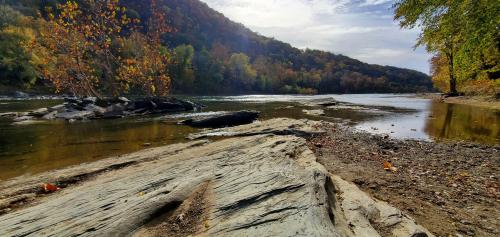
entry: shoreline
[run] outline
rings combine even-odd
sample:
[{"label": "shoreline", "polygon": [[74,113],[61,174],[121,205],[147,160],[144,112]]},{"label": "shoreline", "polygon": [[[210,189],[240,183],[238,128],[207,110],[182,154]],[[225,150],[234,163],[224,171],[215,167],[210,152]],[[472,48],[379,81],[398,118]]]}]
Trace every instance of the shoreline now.
[{"label": "shoreline", "polygon": [[[195,193],[191,197],[188,190],[178,193],[171,190],[165,191],[162,183],[186,175],[176,170],[180,168],[187,173],[197,169],[208,171],[213,170],[203,156],[217,156],[209,162],[219,162],[229,157],[236,156],[243,160],[225,161],[219,165],[231,173],[233,165],[239,165],[247,158],[258,159],[249,163],[250,167],[255,167],[255,162],[260,162],[265,167],[277,156],[283,155],[285,160],[297,161],[299,166],[280,167],[283,161],[273,164],[279,166],[260,169],[254,172],[265,172],[277,170],[287,173],[284,177],[294,177],[305,167],[319,167],[330,175],[336,188],[345,187],[345,193],[328,194],[326,198],[339,205],[349,197],[359,200],[379,200],[400,210],[404,215],[415,219],[416,223],[437,236],[459,235],[466,236],[497,236],[500,232],[500,203],[500,190],[498,173],[500,168],[499,146],[464,142],[430,142],[411,140],[397,140],[356,130],[351,127],[334,123],[305,120],[273,119],[240,126],[203,131],[191,136],[195,141],[144,150],[130,154],[66,168],[30,177],[20,177],[0,182],[0,188],[6,192],[0,198],[0,216],[8,215],[16,220],[16,213],[30,215],[47,203],[56,203],[65,196],[70,196],[75,200],[95,186],[104,185],[100,182],[118,182],[133,175],[150,181],[135,183],[131,180],[119,190],[127,190],[133,187],[149,190],[145,192],[132,190],[130,194],[136,205],[144,205],[135,196],[139,198],[156,190],[162,191],[157,195],[175,194],[178,199],[198,203],[194,206],[176,204],[174,214],[185,209],[190,222],[202,227],[181,229],[192,234],[198,231],[210,231],[215,222],[208,217],[214,201],[213,196],[217,193],[213,189],[223,173],[207,178],[207,173],[194,172],[206,178],[181,186]],[[51,182],[63,188],[60,192],[46,194],[39,190],[42,182]],[[162,226],[140,226],[140,231],[151,232],[162,231]],[[175,220],[165,218],[164,222],[168,231],[178,228]],[[161,171],[161,164],[168,166],[173,161],[173,170],[164,170],[149,177],[150,169]],[[392,229],[380,229],[380,225],[374,225],[373,230],[385,237]],[[106,201],[128,207],[120,197],[116,196]],[[332,215],[348,215],[343,208],[337,207]],[[279,205],[293,205],[298,199],[287,199]],[[288,190],[276,189],[280,192],[258,195],[280,195]],[[242,180],[241,173],[235,173],[231,180]],[[236,211],[242,211],[237,204],[226,204]],[[326,193],[333,192],[326,184],[320,184]],[[104,190],[95,189],[89,200]],[[159,177],[170,172],[176,173],[173,177]],[[149,219],[157,219],[156,214],[145,214]],[[143,222],[127,219],[136,226]],[[302,184],[288,191],[294,194]],[[184,177],[182,182],[192,182],[192,178]],[[209,196],[203,196],[207,189],[211,190]],[[384,167],[384,162],[389,162],[391,167]],[[200,214],[188,214],[193,209]],[[146,211],[157,212],[149,206]],[[58,213],[70,216],[76,213]],[[254,200],[248,196],[241,200]],[[156,184],[157,179],[166,180]],[[183,167],[190,163],[193,167]],[[363,192],[352,191],[358,188]],[[256,175],[252,171],[248,176]],[[224,195],[219,197],[227,201]],[[308,149],[314,157],[309,156]]]},{"label": "shoreline", "polygon": [[488,109],[500,110],[500,100],[494,98],[490,96],[467,96],[445,97],[439,93],[425,93],[423,94],[416,94],[416,98],[430,99],[432,100],[450,104],[454,104],[474,106],[483,108]]}]

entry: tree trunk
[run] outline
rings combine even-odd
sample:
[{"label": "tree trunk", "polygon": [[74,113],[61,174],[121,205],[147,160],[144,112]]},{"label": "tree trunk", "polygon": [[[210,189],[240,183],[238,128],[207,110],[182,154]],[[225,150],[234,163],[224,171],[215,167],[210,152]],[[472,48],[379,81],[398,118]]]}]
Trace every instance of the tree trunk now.
[{"label": "tree trunk", "polygon": [[449,94],[450,96],[454,96],[458,95],[456,78],[454,74],[454,59],[452,49],[450,49],[450,53],[447,54],[448,59],[448,63],[450,84],[450,90]]}]

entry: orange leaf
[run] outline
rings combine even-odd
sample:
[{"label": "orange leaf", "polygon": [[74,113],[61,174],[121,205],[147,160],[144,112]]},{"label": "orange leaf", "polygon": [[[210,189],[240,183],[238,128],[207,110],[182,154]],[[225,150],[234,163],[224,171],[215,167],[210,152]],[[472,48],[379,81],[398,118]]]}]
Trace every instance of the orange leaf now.
[{"label": "orange leaf", "polygon": [[388,171],[391,170],[392,166],[392,164],[387,161],[385,161],[384,164],[384,169]]},{"label": "orange leaf", "polygon": [[47,193],[48,193],[54,192],[60,190],[60,188],[54,185],[49,183],[45,183],[44,185],[43,183],[43,190]]}]

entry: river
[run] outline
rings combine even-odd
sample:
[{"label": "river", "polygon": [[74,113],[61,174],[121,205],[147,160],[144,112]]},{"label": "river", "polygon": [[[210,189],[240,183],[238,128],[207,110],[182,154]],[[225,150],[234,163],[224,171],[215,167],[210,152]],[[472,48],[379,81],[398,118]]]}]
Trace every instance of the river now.
[{"label": "river", "polygon": [[[0,180],[31,174],[97,160],[114,155],[125,154],[145,148],[183,142],[188,134],[197,131],[196,129],[175,124],[179,118],[221,111],[231,111],[247,109],[262,111],[261,120],[278,117],[303,118],[336,122],[342,122],[371,133],[386,134],[394,138],[435,141],[448,140],[461,140],[492,144],[499,144],[500,111],[480,108],[471,106],[446,104],[416,97],[410,94],[403,95],[385,94],[364,94],[362,95],[328,95],[306,96],[276,95],[214,96],[182,97],[208,106],[204,110],[195,114],[177,114],[109,120],[98,120],[69,123],[62,121],[53,121],[30,125],[20,126],[13,125],[10,119],[0,118]],[[0,112],[22,111],[55,105],[62,102],[57,100],[0,100]],[[325,114],[321,116],[306,115],[303,110],[318,109],[306,104],[311,101],[330,98],[347,103],[325,109]]]}]

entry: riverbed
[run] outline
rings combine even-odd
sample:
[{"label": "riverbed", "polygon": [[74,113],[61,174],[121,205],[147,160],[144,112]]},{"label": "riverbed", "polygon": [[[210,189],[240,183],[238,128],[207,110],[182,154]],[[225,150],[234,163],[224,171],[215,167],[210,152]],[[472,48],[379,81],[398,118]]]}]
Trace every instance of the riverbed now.
[{"label": "riverbed", "polygon": [[[284,117],[300,119],[305,118],[309,119],[343,123],[371,133],[384,134],[394,138],[438,141],[445,140],[461,140],[491,144],[500,144],[499,132],[500,114],[499,110],[492,110],[465,105],[454,105],[437,102],[429,99],[422,99],[410,94],[403,95],[385,94],[366,94],[362,95],[328,95],[306,96],[270,95],[182,97],[208,106],[203,110],[193,114],[177,114],[109,120],[97,120],[69,123],[62,121],[54,121],[22,126],[12,125],[12,121],[4,118],[0,119],[0,181],[18,176],[35,174],[45,171],[97,160],[114,155],[124,154],[150,147],[184,142],[187,135],[199,130],[187,126],[177,125],[176,121],[182,118],[207,113],[247,109],[261,111],[261,119]],[[0,112],[23,111],[58,104],[61,100],[1,100],[0,105]],[[332,99],[343,102],[339,105],[323,108],[311,105],[312,101]],[[324,109],[324,115],[307,115],[304,110]]]}]

